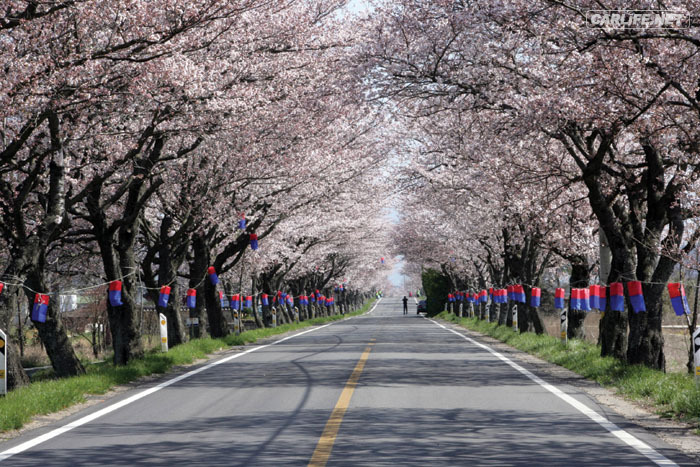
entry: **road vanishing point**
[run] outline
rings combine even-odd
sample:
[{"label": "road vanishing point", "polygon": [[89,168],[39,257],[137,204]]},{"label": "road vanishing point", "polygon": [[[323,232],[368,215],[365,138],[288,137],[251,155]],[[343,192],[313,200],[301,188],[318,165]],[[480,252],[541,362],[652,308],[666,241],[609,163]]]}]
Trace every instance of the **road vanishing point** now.
[{"label": "road vanishing point", "polygon": [[507,357],[468,332],[414,314],[402,315],[400,299],[384,299],[369,314],[306,330],[272,342],[224,353],[207,363],[121,393],[52,424],[28,432],[0,445],[0,462],[10,466],[141,465],[145,464],[277,466],[286,465],[408,465],[412,466],[465,465],[696,465],[693,461],[658,438],[610,411],[576,388],[548,378],[517,359],[517,353]]}]

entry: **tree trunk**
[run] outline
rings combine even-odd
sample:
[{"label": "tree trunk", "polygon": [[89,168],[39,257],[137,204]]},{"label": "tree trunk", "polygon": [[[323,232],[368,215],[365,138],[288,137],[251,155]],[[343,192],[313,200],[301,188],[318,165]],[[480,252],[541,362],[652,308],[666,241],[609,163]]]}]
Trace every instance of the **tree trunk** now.
[{"label": "tree trunk", "polygon": [[[627,320],[624,312],[610,310],[610,300],[607,300],[607,309],[601,318],[599,328],[600,332],[599,341],[601,348],[601,356],[612,356],[621,360],[625,360],[625,355],[627,344]],[[609,296],[609,287],[608,289],[608,298]]]},{"label": "tree trunk", "polygon": [[[84,374],[85,370],[74,351],[66,330],[60,318],[59,299],[58,294],[50,297],[45,323],[34,322],[43,345],[50,360],[56,376],[63,377]],[[41,269],[43,269],[43,258],[41,258],[36,265],[38,269],[29,273],[26,282],[29,289],[42,291],[47,289],[42,277]],[[33,305],[35,293],[27,289],[26,293],[31,307]]]},{"label": "tree trunk", "polygon": [[662,284],[643,284],[643,293],[645,298],[646,312],[634,313],[629,305],[629,339],[627,353],[627,362],[631,364],[641,364],[653,368],[665,371],[664,341],[662,331],[662,295],[666,286]]},{"label": "tree trunk", "polygon": [[[572,270],[569,283],[572,288],[580,288],[587,287],[589,283],[589,269],[588,260],[583,255],[573,257],[570,261]],[[586,315],[586,311],[577,310],[573,310],[569,307],[567,313],[567,337],[570,339],[575,339],[585,340],[585,330],[584,323]]]},{"label": "tree trunk", "polygon": [[190,268],[190,275],[197,279],[196,284],[198,302],[203,301],[206,311],[210,335],[215,338],[222,338],[229,334],[228,325],[222,311],[221,305],[216,291],[216,287],[211,282],[207,274],[207,270],[211,263],[211,255],[207,244],[203,236],[198,234],[193,238],[193,252],[195,257],[193,263],[194,268]]}]

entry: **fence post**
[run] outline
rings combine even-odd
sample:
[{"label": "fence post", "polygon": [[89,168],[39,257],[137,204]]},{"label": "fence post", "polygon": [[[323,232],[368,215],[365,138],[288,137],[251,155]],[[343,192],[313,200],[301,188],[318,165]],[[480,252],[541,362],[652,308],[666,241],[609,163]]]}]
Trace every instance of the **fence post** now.
[{"label": "fence post", "polygon": [[517,332],[519,331],[518,324],[518,309],[517,304],[513,304],[511,311],[512,313],[512,319],[513,329],[516,333]]},{"label": "fence post", "polygon": [[692,336],[693,338],[694,360],[695,374],[695,381],[697,386],[700,387],[700,327],[695,329]]},{"label": "fence post", "polygon": [[5,333],[0,329],[0,395],[5,396],[7,392],[7,337]]},{"label": "fence post", "polygon": [[240,322],[238,310],[233,310],[233,324],[235,336],[240,334]]},{"label": "fence post", "polygon": [[272,327],[275,328],[277,319],[276,318],[276,308],[274,307],[272,307],[271,312],[272,323]]},{"label": "fence post", "polygon": [[560,334],[561,342],[565,347],[568,342],[568,337],[567,333],[568,331],[567,308],[565,307],[560,310]]},{"label": "fence post", "polygon": [[159,314],[160,322],[161,349],[162,352],[168,352],[168,337],[167,324],[167,320],[166,316],[162,313]]},{"label": "fence post", "polygon": [[298,323],[299,321],[299,311],[297,307],[296,306],[293,308],[294,318],[295,322]]},{"label": "fence post", "polygon": [[459,304],[459,317],[462,318],[463,314],[463,304],[461,301]]},{"label": "fence post", "polygon": [[485,317],[485,321],[488,323],[490,322],[490,318],[491,312],[494,306],[494,304],[493,299],[487,306]]}]

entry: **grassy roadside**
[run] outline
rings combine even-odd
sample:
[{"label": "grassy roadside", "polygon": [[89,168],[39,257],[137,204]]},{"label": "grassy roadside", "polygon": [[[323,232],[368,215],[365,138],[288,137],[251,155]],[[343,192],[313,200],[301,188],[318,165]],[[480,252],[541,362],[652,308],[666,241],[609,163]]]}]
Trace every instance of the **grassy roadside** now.
[{"label": "grassy roadside", "polygon": [[467,328],[495,338],[511,346],[573,371],[602,385],[615,388],[620,394],[652,405],[659,414],[666,417],[674,417],[693,424],[696,428],[696,433],[700,435],[700,388],[696,387],[692,376],[687,374],[673,373],[666,373],[637,365],[630,365],[611,357],[600,357],[600,348],[593,344],[578,340],[570,340],[567,347],[563,346],[558,338],[547,335],[537,335],[533,333],[518,334],[508,327],[486,322],[475,318],[460,318],[453,314],[442,312],[437,317],[460,325]]},{"label": "grassy roadside", "polygon": [[191,363],[221,349],[255,342],[260,339],[316,325],[322,324],[365,313],[373,306],[375,300],[371,299],[358,311],[344,315],[317,318],[299,323],[287,324],[274,328],[258,329],[242,333],[238,336],[230,335],[222,339],[196,339],[171,349],[166,353],[160,353],[156,348],[148,352],[143,358],[135,360],[124,366],[116,367],[110,363],[104,363],[88,366],[86,375],[68,378],[39,381],[10,392],[6,397],[0,399],[0,432],[20,428],[35,416],[57,412],[70,406],[84,401],[87,394],[103,394],[118,385],[128,383],[146,375],[165,373],[174,366]]}]

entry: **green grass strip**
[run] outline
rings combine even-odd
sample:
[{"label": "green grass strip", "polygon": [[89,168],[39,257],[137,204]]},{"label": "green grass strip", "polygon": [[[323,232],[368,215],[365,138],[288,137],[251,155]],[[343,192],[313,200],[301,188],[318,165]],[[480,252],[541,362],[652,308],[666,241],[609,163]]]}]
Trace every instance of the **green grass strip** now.
[{"label": "green grass strip", "polygon": [[192,340],[184,344],[172,348],[166,353],[162,353],[157,349],[152,349],[142,358],[134,360],[123,366],[118,366],[105,362],[87,366],[87,374],[75,377],[37,381],[25,387],[19,388],[0,398],[0,432],[20,428],[35,416],[57,412],[78,403],[85,401],[85,396],[92,394],[103,394],[118,385],[127,383],[148,375],[165,373],[174,366],[189,364],[216,351],[230,347],[253,343],[259,339],[366,313],[376,300],[372,299],[356,312],[312,319],[297,323],[281,325],[275,328],[264,328],[244,332],[239,335],[230,335],[222,339],[205,338]]},{"label": "green grass strip", "polygon": [[591,343],[575,339],[569,340],[568,345],[564,347],[559,338],[547,335],[539,335],[532,333],[516,333],[510,327],[500,326],[496,323],[488,323],[477,318],[460,318],[448,312],[442,312],[436,317],[495,338],[511,346],[563,367],[567,368],[584,377],[595,381],[604,386],[616,388],[620,394],[652,405],[659,414],[668,417],[675,417],[700,427],[700,388],[696,387],[693,376],[680,373],[665,373],[639,365],[630,365],[615,358],[600,356],[600,347]]}]

